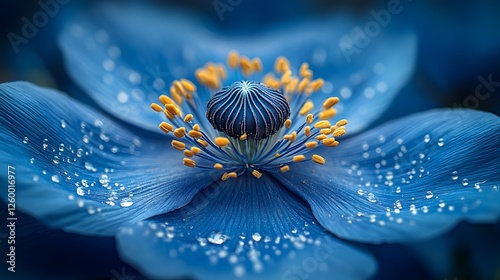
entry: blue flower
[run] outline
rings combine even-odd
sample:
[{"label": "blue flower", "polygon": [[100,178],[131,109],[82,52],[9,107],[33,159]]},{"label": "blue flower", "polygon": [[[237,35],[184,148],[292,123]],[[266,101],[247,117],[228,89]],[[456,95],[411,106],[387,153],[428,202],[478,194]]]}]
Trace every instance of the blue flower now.
[{"label": "blue flower", "polygon": [[[61,35],[60,43],[69,73],[108,115],[78,103],[58,92],[23,82],[0,84],[1,164],[16,169],[16,205],[22,210],[50,226],[86,235],[115,236],[120,256],[151,278],[190,276],[204,279],[261,278],[318,278],[361,279],[370,277],[376,270],[376,261],[358,246],[341,239],[367,243],[408,242],[441,234],[463,219],[476,222],[496,221],[500,210],[498,202],[500,127],[499,118],[491,114],[469,110],[434,110],[413,115],[381,125],[371,124],[388,106],[411,73],[415,54],[415,38],[410,34],[382,35],[348,60],[337,44],[342,36],[349,36],[353,24],[346,18],[324,19],[269,31],[258,37],[234,39],[195,29],[205,24],[172,12],[165,14],[155,10],[138,11],[136,7],[110,8],[104,5],[96,17],[75,19]],[[8,201],[8,192],[1,192],[2,199]],[[227,65],[212,63],[225,61],[229,52]]]}]

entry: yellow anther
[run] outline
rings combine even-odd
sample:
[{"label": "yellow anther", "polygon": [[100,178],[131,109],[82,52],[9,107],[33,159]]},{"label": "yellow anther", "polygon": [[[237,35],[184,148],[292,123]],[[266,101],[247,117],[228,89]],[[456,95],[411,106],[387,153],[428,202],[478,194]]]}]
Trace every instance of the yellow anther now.
[{"label": "yellow anther", "polygon": [[309,84],[310,79],[308,78],[303,78],[298,85],[298,87],[297,91],[302,93],[302,91],[303,93]]},{"label": "yellow anther", "polygon": [[297,134],[295,131],[290,134],[285,135],[283,138],[290,141],[292,144],[296,139]]},{"label": "yellow anther", "polygon": [[331,126],[331,125],[328,121],[324,120],[323,120],[316,122],[314,125],[314,127],[319,129],[326,128],[330,128]]},{"label": "yellow anther", "polygon": [[170,114],[175,116],[176,115],[180,115],[181,112],[178,106],[174,104],[166,104],[165,107],[166,109]]},{"label": "yellow anther", "polygon": [[216,74],[209,71],[210,70],[202,69],[198,69],[195,73],[195,75],[199,83],[212,89],[215,89],[220,87],[220,83],[218,78]]},{"label": "yellow anther", "polygon": [[207,64],[206,62],[205,69],[211,74],[217,76],[217,65],[212,62],[208,62]]},{"label": "yellow anther", "polygon": [[310,149],[318,147],[317,146],[317,142],[313,141],[309,141],[311,142],[306,142],[305,144],[306,148]]},{"label": "yellow anther", "polygon": [[342,127],[348,124],[348,121],[345,119],[341,119],[343,120],[339,120],[336,124],[337,127]]},{"label": "yellow anther", "polygon": [[333,132],[333,136],[335,137],[339,137],[345,134],[346,132],[345,128],[343,127],[337,129]]},{"label": "yellow anther", "polygon": [[327,138],[329,136],[322,134],[315,137],[315,139],[318,139],[316,140],[321,141]]},{"label": "yellow anther", "polygon": [[201,129],[199,125],[200,124],[196,124],[194,125],[193,126],[193,130],[200,131]]},{"label": "yellow anther", "polygon": [[237,173],[235,172],[230,172],[228,173],[224,173],[221,178],[224,182],[225,181],[230,178],[237,178]]},{"label": "yellow anther", "polygon": [[197,147],[192,146],[190,150],[195,154],[199,154],[201,153],[201,149]]},{"label": "yellow anther", "polygon": [[311,133],[311,128],[308,126],[306,126],[304,130],[304,132],[307,138],[308,137],[309,137]]},{"label": "yellow anther", "polygon": [[330,97],[324,101],[323,106],[324,109],[328,109],[335,105],[339,102],[339,98],[337,97]]},{"label": "yellow anther", "polygon": [[163,108],[159,105],[155,103],[153,103],[152,102],[151,107],[154,111],[159,112],[163,111]]},{"label": "yellow anther", "polygon": [[200,145],[204,147],[208,147],[209,145],[207,142],[201,139],[197,139],[197,141]]},{"label": "yellow anther", "polygon": [[240,59],[240,65],[242,70],[245,76],[246,75],[251,75],[254,69],[253,68],[253,64],[251,60],[248,57],[244,56]]},{"label": "yellow anther", "polygon": [[175,115],[174,115],[166,109],[163,111],[164,113],[168,118],[168,119],[173,120],[175,117]]},{"label": "yellow anther", "polygon": [[332,132],[331,128],[323,128],[325,129],[321,129],[320,132],[321,134],[325,134],[326,135],[332,133]]},{"label": "yellow anther", "polygon": [[186,91],[190,92],[194,92],[196,91],[196,87],[190,80],[186,79],[181,79],[180,82],[182,86]]},{"label": "yellow anther", "polygon": [[260,171],[254,170],[252,172],[252,176],[253,174],[256,178],[260,179],[262,175],[262,173],[258,172]]},{"label": "yellow anther", "polygon": [[260,59],[261,58],[256,57],[254,58],[253,58],[252,62],[254,71],[258,72],[262,71],[262,63]]},{"label": "yellow anther", "polygon": [[184,119],[184,122],[188,123],[193,119],[193,115],[191,114],[187,114]]},{"label": "yellow anther", "polygon": [[322,120],[326,120],[331,118],[335,116],[337,114],[337,110],[334,108],[330,108],[326,110],[319,113],[318,117]]},{"label": "yellow anther", "polygon": [[300,67],[299,70],[299,74],[301,77],[305,77],[301,74],[303,74],[303,72],[309,69],[309,64],[307,62],[303,62]]},{"label": "yellow anther", "polygon": [[293,122],[289,119],[287,119],[284,124],[285,128],[287,128],[287,129],[291,127],[292,123]]},{"label": "yellow anther", "polygon": [[311,124],[314,118],[315,117],[311,114],[308,114],[306,117],[306,122],[307,124]]},{"label": "yellow anther", "polygon": [[175,101],[176,102],[178,103],[176,104],[182,104],[183,100],[183,96],[180,95],[175,89],[176,88],[171,87],[170,93],[172,97]]},{"label": "yellow anther", "polygon": [[214,168],[219,170],[223,169],[223,165],[219,163],[215,163],[217,164],[214,164]]},{"label": "yellow anther", "polygon": [[324,80],[320,78],[315,80],[310,83],[310,86],[313,91],[318,91],[322,88],[324,84]]},{"label": "yellow anther", "polygon": [[283,174],[284,173],[290,170],[289,166],[287,165],[285,165],[281,167],[280,170]]},{"label": "yellow anther", "polygon": [[228,138],[224,137],[216,137],[214,140],[214,142],[217,146],[221,148],[226,146],[230,144],[230,142]]},{"label": "yellow anther", "polygon": [[188,136],[195,138],[201,138],[203,136],[201,132],[199,131],[194,130],[190,130],[188,133]]},{"label": "yellow anther", "polygon": [[281,156],[279,155],[281,154],[277,153],[275,154],[275,158],[277,158]]},{"label": "yellow anther", "polygon": [[239,60],[239,56],[237,52],[233,50],[234,51],[230,51],[228,55],[227,63],[229,67],[235,69],[237,66],[238,68]]},{"label": "yellow anther", "polygon": [[219,63],[216,68],[217,75],[218,75],[220,79],[225,80],[227,76],[225,67],[221,64]]},{"label": "yellow anther", "polygon": [[284,85],[288,85],[286,84],[290,83],[292,77],[291,74],[293,74],[289,70],[285,72],[281,78],[281,83]]},{"label": "yellow anther", "polygon": [[193,152],[190,150],[187,149],[183,151],[184,156],[188,157],[192,157],[194,156],[194,152]]},{"label": "yellow anther", "polygon": [[326,163],[326,160],[322,157],[316,154],[313,154],[311,160],[312,158],[312,161],[318,164],[321,164],[322,165]]},{"label": "yellow anther", "polygon": [[173,130],[173,126],[170,124],[165,122],[161,122],[159,126],[161,130],[165,132],[166,133],[168,133],[172,131]]},{"label": "yellow anther", "polygon": [[322,142],[325,146],[330,147],[335,147],[340,143],[334,139],[336,138],[328,138],[323,140],[322,141]]},{"label": "yellow anther", "polygon": [[185,128],[183,127],[181,127],[174,130],[174,136],[178,138],[180,138],[184,137],[185,133]]},{"label": "yellow anther", "polygon": [[302,117],[303,116],[309,113],[314,107],[314,103],[310,101],[306,101],[308,102],[305,102],[301,109],[300,109],[299,113]]},{"label": "yellow anther", "polygon": [[278,73],[283,74],[289,71],[289,62],[285,57],[281,56],[277,58],[275,62],[275,71]]},{"label": "yellow anther", "polygon": [[184,89],[180,81],[175,80],[173,83],[173,85],[175,89],[180,95],[185,96],[186,94]]},{"label": "yellow anther", "polygon": [[238,140],[243,141],[247,139],[247,134],[245,133],[238,138],[240,139]]},{"label": "yellow anther", "polygon": [[294,156],[292,160],[294,161],[292,162],[299,162],[305,160],[305,156],[303,155],[296,155],[298,156]]},{"label": "yellow anther", "polygon": [[173,100],[167,96],[162,94],[162,95],[159,96],[159,100],[162,104],[166,105],[167,104],[175,104]]},{"label": "yellow anther", "polygon": [[183,164],[186,166],[193,168],[196,166],[196,162],[193,160],[189,158],[184,158],[183,160]]},{"label": "yellow anther", "polygon": [[185,143],[175,140],[172,140],[171,142],[172,148],[173,146],[176,150],[183,151],[184,151],[185,147]]}]

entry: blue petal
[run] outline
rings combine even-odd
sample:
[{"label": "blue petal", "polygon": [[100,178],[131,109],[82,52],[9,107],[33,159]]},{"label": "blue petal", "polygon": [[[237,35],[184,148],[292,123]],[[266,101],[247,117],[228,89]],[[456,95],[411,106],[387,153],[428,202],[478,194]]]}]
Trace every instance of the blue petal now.
[{"label": "blue petal", "polygon": [[[114,123],[110,120],[94,111],[76,103],[61,94],[23,82],[0,84],[1,109],[0,114],[0,164],[5,171],[0,177],[6,181],[8,165],[15,172],[16,198],[16,205],[35,217],[52,226],[76,232],[103,235],[112,235],[120,225],[132,223],[161,213],[165,213],[188,203],[199,190],[210,183],[210,173],[202,173],[182,165],[182,153],[176,152],[164,138],[141,138],[132,131]],[[7,201],[9,192],[1,192],[1,197]],[[218,179],[221,174],[214,174],[214,179]]]},{"label": "blue petal", "polygon": [[[225,36],[211,33],[199,27],[211,25],[194,17],[174,15],[172,11],[154,11],[132,5],[127,7],[115,7],[111,9],[100,9],[97,16],[76,20],[62,34],[60,44],[66,59],[67,69],[80,86],[86,90],[99,104],[118,117],[156,132],[160,117],[149,108],[151,102],[156,102],[159,92],[168,90],[171,80],[185,77],[194,80],[194,69],[204,66],[205,61],[224,62],[229,51],[235,49],[245,56],[261,56],[265,71],[272,71],[275,59],[282,55],[287,56],[291,62],[294,70],[298,70],[302,62],[309,62],[317,78],[324,78],[327,82],[322,91],[311,97],[318,107],[323,100],[331,95],[340,95],[342,102],[338,105],[339,117],[357,121],[350,127],[350,132],[355,132],[366,126],[386,109],[398,91],[406,82],[413,69],[416,43],[415,36],[406,32],[394,32],[392,36],[381,32],[366,45],[356,47],[357,39],[356,24],[343,16],[334,16],[330,18],[300,22],[267,30],[260,34],[243,36]],[[210,95],[205,89],[199,95],[204,103]],[[241,75],[230,75],[227,83],[242,78]]]},{"label": "blue petal", "polygon": [[320,226],[302,200],[287,191],[268,176],[264,176],[259,180],[248,174],[241,177],[214,185],[199,193],[190,204],[173,212],[122,229],[116,237],[122,258],[150,277],[163,279],[170,277],[192,276],[198,279],[232,279],[236,278],[253,279],[294,279],[298,278],[329,279],[333,274],[338,279],[359,279],[366,278],[374,272],[376,264],[370,256],[336,239]]},{"label": "blue petal", "polygon": [[284,175],[277,175],[279,180],[310,203],[316,217],[322,225],[337,235],[349,239],[368,242],[405,241],[434,236],[450,228],[462,219],[479,222],[489,222],[495,220],[500,212],[500,175],[498,171],[500,167],[500,118],[491,114],[470,110],[435,110],[411,116],[385,125],[341,142],[339,148],[332,150],[326,149],[318,152],[326,157],[327,163],[323,166],[303,165]]}]

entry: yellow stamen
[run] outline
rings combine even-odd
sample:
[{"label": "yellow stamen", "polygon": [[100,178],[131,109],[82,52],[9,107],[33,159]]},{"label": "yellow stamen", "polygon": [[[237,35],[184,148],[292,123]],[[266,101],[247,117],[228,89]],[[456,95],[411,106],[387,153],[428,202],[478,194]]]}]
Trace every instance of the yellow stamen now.
[{"label": "yellow stamen", "polygon": [[314,127],[319,129],[324,128],[330,128],[331,126],[331,125],[328,121],[324,120],[320,121],[319,121],[314,124]]},{"label": "yellow stamen", "polygon": [[327,138],[329,136],[322,134],[315,137],[315,139],[318,139],[316,140],[321,141]]},{"label": "yellow stamen", "polygon": [[228,59],[227,63],[229,67],[234,69],[238,66],[239,56],[237,52],[233,50],[228,55]]},{"label": "yellow stamen", "polygon": [[162,104],[166,105],[167,104],[175,104],[173,100],[167,96],[165,95],[160,95],[159,100]]},{"label": "yellow stamen", "polygon": [[275,154],[275,158],[277,158],[281,156],[279,155],[281,154],[277,153]]},{"label": "yellow stamen", "polygon": [[184,119],[185,122],[188,123],[193,119],[193,115],[191,114],[187,114]]},{"label": "yellow stamen", "polygon": [[337,127],[342,127],[348,124],[348,121],[345,119],[341,119],[343,120],[339,120],[336,124]]},{"label": "yellow stamen", "polygon": [[275,62],[275,71],[278,73],[283,74],[289,70],[289,62],[285,57],[281,56],[277,58]]},{"label": "yellow stamen", "polygon": [[291,76],[292,73],[289,70],[285,72],[281,78],[281,82],[283,85],[287,85],[291,80],[292,77]]},{"label": "yellow stamen", "polygon": [[324,109],[328,109],[335,105],[339,102],[339,98],[337,97],[330,97],[324,101],[323,106]]},{"label": "yellow stamen", "polygon": [[167,111],[171,114],[175,116],[176,115],[180,115],[181,111],[180,111],[179,107],[174,104],[166,104],[165,107]]},{"label": "yellow stamen", "polygon": [[175,117],[175,115],[172,115],[169,111],[165,109],[164,111],[163,111],[166,116],[171,120],[173,120]]},{"label": "yellow stamen", "polygon": [[178,138],[180,138],[184,137],[185,133],[185,128],[183,127],[181,127],[174,130],[174,136]]},{"label": "yellow stamen", "polygon": [[312,161],[318,164],[321,164],[322,165],[326,163],[326,160],[322,157],[316,154],[314,154],[311,159],[312,159]]},{"label": "yellow stamen", "polygon": [[301,109],[300,109],[299,113],[302,117],[303,116],[309,113],[314,107],[314,103],[310,101],[306,101],[308,102],[305,102]]},{"label": "yellow stamen", "polygon": [[293,162],[299,162],[305,160],[305,156],[303,155],[298,155],[293,157]]},{"label": "yellow stamen", "polygon": [[190,92],[194,92],[196,91],[196,87],[190,80],[186,79],[181,79],[180,82],[182,86],[186,91]]},{"label": "yellow stamen", "polygon": [[285,139],[290,141],[290,143],[293,143],[296,139],[297,134],[294,130],[291,134],[288,134],[283,137]]},{"label": "yellow stamen", "polygon": [[283,174],[284,173],[290,170],[289,166],[287,165],[286,165],[282,167],[281,166],[280,170]]},{"label": "yellow stamen", "polygon": [[218,64],[216,68],[217,75],[218,75],[220,79],[225,80],[227,76],[225,67],[221,64]]},{"label": "yellow stamen", "polygon": [[298,92],[304,92],[304,91],[309,84],[309,78],[303,78],[298,85]]},{"label": "yellow stamen", "polygon": [[294,93],[297,86],[299,82],[297,78],[296,77],[292,77],[289,82],[286,86],[285,90],[288,92],[293,93]]},{"label": "yellow stamen", "polygon": [[214,168],[219,170],[223,169],[223,165],[219,163],[215,163],[217,164],[214,164]]},{"label": "yellow stamen", "polygon": [[308,114],[306,117],[306,122],[307,124],[311,124],[313,120],[313,118],[314,118],[312,114]]},{"label": "yellow stamen", "polygon": [[337,129],[333,132],[333,136],[335,137],[339,137],[345,134],[346,132],[345,128],[343,127]]},{"label": "yellow stamen", "polygon": [[292,121],[289,119],[287,119],[284,124],[285,128],[287,128],[287,129],[291,127]]},{"label": "yellow stamen", "polygon": [[214,141],[214,142],[218,147],[222,148],[228,145],[229,145],[230,142],[229,139],[228,139],[224,137],[216,137]]},{"label": "yellow stamen", "polygon": [[194,154],[200,154],[201,153],[201,149],[197,147],[191,147],[190,151],[191,150]]},{"label": "yellow stamen", "polygon": [[163,108],[159,105],[155,103],[153,103],[152,102],[151,107],[154,111],[159,112],[163,111]]},{"label": "yellow stamen", "polygon": [[245,133],[238,138],[240,139],[238,140],[243,141],[247,139],[247,134]]},{"label": "yellow stamen", "polygon": [[240,65],[242,70],[244,74],[248,76],[252,73],[254,69],[253,68],[253,64],[251,60],[248,57],[244,56],[240,59]]},{"label": "yellow stamen", "polygon": [[183,100],[183,97],[176,91],[174,87],[171,87],[170,93],[172,97],[178,104],[182,104]]},{"label": "yellow stamen", "polygon": [[201,132],[199,131],[194,130],[190,130],[188,133],[188,136],[195,138],[201,138],[203,136]]},{"label": "yellow stamen", "polygon": [[308,137],[309,137],[311,133],[311,128],[308,126],[306,126],[304,132],[307,138]]},{"label": "yellow stamen", "polygon": [[262,175],[263,174],[256,170],[253,170],[252,173],[255,177],[259,179],[259,177],[260,179]]},{"label": "yellow stamen", "polygon": [[252,61],[254,71],[258,72],[262,71],[262,63],[260,59],[261,58],[255,57]]},{"label": "yellow stamen", "polygon": [[320,78],[315,80],[310,83],[310,86],[313,91],[318,91],[322,88],[324,84],[324,80]]},{"label": "yellow stamen", "polygon": [[317,142],[313,141],[309,141],[311,142],[306,142],[305,144],[306,148],[310,149],[318,147],[317,146]]},{"label": "yellow stamen", "polygon": [[197,142],[204,147],[208,147],[209,144],[205,141],[201,139],[197,139]]},{"label": "yellow stamen", "polygon": [[193,168],[196,166],[196,162],[193,160],[189,158],[184,158],[183,160],[183,164],[186,166]]},{"label": "yellow stamen", "polygon": [[322,120],[326,120],[331,118],[335,116],[337,114],[337,110],[333,108],[330,108],[326,110],[319,113],[318,117]]},{"label": "yellow stamen", "polygon": [[321,129],[320,132],[321,134],[325,134],[326,135],[331,133],[333,131],[329,128],[323,128],[325,129]]},{"label": "yellow stamen", "polygon": [[161,122],[159,126],[162,131],[166,133],[168,133],[172,131],[173,130],[173,126],[172,125],[165,122]]},{"label": "yellow stamen", "polygon": [[173,146],[176,150],[183,151],[184,151],[185,147],[185,143],[175,140],[172,140],[171,142],[172,148]]},{"label": "yellow stamen", "polygon": [[198,69],[195,73],[195,75],[199,83],[212,89],[216,89],[220,87],[220,83],[218,78],[216,74],[209,71],[205,69]]},{"label": "yellow stamen", "polygon": [[195,124],[194,126],[193,124],[193,129],[197,131],[200,131],[200,127],[199,124]]},{"label": "yellow stamen", "polygon": [[225,181],[230,178],[237,178],[237,173],[235,172],[228,172],[230,173],[225,173],[223,174],[221,179],[224,181]]},{"label": "yellow stamen", "polygon": [[322,141],[322,142],[325,146],[330,147],[335,147],[340,143],[334,139],[336,138],[328,138],[323,140]]},{"label": "yellow stamen", "polygon": [[194,156],[194,152],[193,152],[190,150],[186,150],[188,149],[184,150],[183,154],[187,157],[192,157]]},{"label": "yellow stamen", "polygon": [[175,80],[173,83],[173,85],[175,89],[181,96],[185,96],[186,94],[182,85],[179,81]]}]

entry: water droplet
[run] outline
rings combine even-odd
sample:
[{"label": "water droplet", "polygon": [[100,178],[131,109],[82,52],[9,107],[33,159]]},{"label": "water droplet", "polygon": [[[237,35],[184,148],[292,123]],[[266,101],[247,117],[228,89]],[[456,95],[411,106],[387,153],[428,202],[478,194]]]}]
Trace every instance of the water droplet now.
[{"label": "water droplet", "polygon": [[401,193],[401,188],[399,187],[396,188],[396,193]]},{"label": "water droplet", "polygon": [[120,203],[120,206],[124,208],[132,206],[134,202],[133,202],[131,198],[127,197],[128,198],[123,198]]},{"label": "water droplet", "polygon": [[363,195],[364,193],[365,192],[361,189],[360,189],[356,192],[360,195]]},{"label": "water droplet", "polygon": [[117,153],[118,151],[118,147],[114,146],[111,148],[111,152],[113,153]]},{"label": "water droplet", "polygon": [[80,148],[79,148],[76,153],[77,157],[81,157],[83,154],[83,150]]},{"label": "water droplet", "polygon": [[207,239],[210,243],[219,245],[224,243],[229,237],[221,232],[219,231],[214,231],[212,232],[211,232]]},{"label": "water droplet", "polygon": [[45,150],[48,146],[48,140],[49,139],[45,138],[42,143],[43,150]]},{"label": "water droplet", "polygon": [[53,175],[52,177],[51,175],[51,180],[56,183],[59,183],[60,181],[58,175]]},{"label": "water droplet", "polygon": [[58,164],[59,162],[59,158],[56,156],[54,156],[53,161],[54,164]]},{"label": "water droplet", "polygon": [[439,207],[444,208],[446,205],[444,201],[440,201],[440,203],[438,205]]},{"label": "water droplet", "polygon": [[31,158],[30,161],[31,164],[35,163],[34,162],[34,158]]},{"label": "water droplet", "polygon": [[480,183],[481,184],[482,183],[476,182],[474,185],[475,189],[480,189],[481,187]]},{"label": "water droplet", "polygon": [[377,201],[374,194],[372,193],[368,193],[367,198],[369,202],[375,202]]},{"label": "water droplet", "polygon": [[85,162],[85,169],[89,171],[95,172],[97,170],[91,163],[87,162]]},{"label": "water droplet", "polygon": [[65,145],[64,144],[60,144],[59,147],[59,151],[62,152],[65,150]]},{"label": "water droplet", "polygon": [[66,128],[66,123],[64,119],[61,119],[61,126],[62,128]]},{"label": "water droplet", "polygon": [[438,140],[438,146],[442,147],[444,144],[444,140],[445,139],[441,138]]},{"label": "water droplet", "polygon": [[424,196],[428,199],[431,199],[433,197],[433,193],[431,191],[427,191],[426,194],[426,196]]},{"label": "water droplet", "polygon": [[77,194],[81,196],[82,196],[86,193],[85,192],[83,188],[84,187],[78,187],[76,190]]},{"label": "water droplet", "polygon": [[396,209],[400,209],[401,210],[403,208],[401,202],[398,200],[396,200],[395,204],[394,202],[394,206]]},{"label": "water droplet", "polygon": [[99,178],[99,181],[103,187],[107,187],[108,186],[110,181],[109,177],[105,174],[101,174]]},{"label": "water droplet", "polygon": [[466,186],[470,183],[468,183],[468,179],[466,178],[465,177],[462,181],[462,185],[465,186]]},{"label": "water droplet", "polygon": [[452,180],[457,180],[458,178],[458,172],[456,171],[454,171],[451,173],[452,177],[451,176]]},{"label": "water droplet", "polygon": [[427,133],[424,137],[424,141],[425,143],[429,143],[430,141],[430,135],[428,134]]},{"label": "water droplet", "polygon": [[252,239],[257,242],[259,242],[262,238],[262,237],[259,233],[255,233],[252,235]]},{"label": "water droplet", "polygon": [[27,144],[29,140],[29,138],[28,137],[24,137],[23,142],[25,144]]}]

